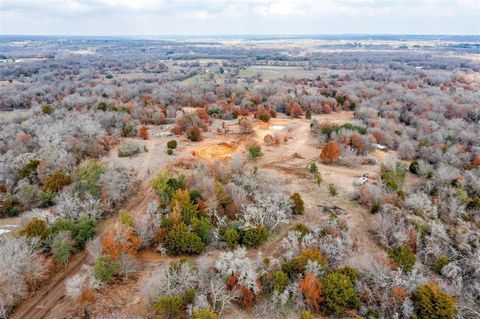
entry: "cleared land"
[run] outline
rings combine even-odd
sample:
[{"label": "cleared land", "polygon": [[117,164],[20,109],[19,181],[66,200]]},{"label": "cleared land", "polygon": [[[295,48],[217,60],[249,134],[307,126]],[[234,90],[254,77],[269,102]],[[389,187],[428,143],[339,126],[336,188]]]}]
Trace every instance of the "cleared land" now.
[{"label": "cleared land", "polygon": [[[378,165],[364,165],[354,168],[318,164],[319,149],[310,129],[308,119],[275,118],[268,123],[255,122],[253,135],[239,134],[236,130],[236,121],[226,121],[214,120],[210,132],[205,133],[204,138],[201,142],[194,143],[182,138],[169,136],[170,125],[149,127],[150,139],[145,141],[136,139],[135,142],[146,145],[149,151],[130,158],[118,158],[117,149],[113,149],[108,157],[102,159],[107,162],[119,163],[136,171],[137,175],[143,182],[136,196],[129,201],[125,208],[133,214],[144,214],[148,204],[156,196],[150,186],[150,181],[156,171],[169,167],[173,167],[199,160],[226,160],[236,152],[246,152],[246,145],[253,137],[262,145],[264,156],[257,164],[262,171],[269,171],[278,175],[288,192],[300,192],[305,202],[305,214],[296,218],[273,234],[271,239],[258,249],[250,249],[248,255],[253,258],[259,254],[279,257],[282,253],[282,239],[297,223],[302,222],[309,225],[323,225],[330,214],[324,211],[324,207],[338,206],[342,215],[347,219],[355,247],[346,262],[365,263],[381,250],[368,232],[371,224],[371,214],[348,199],[349,193],[354,190],[353,181],[366,172],[374,179],[379,170]],[[76,255],[63,270],[19,308],[12,318],[57,318],[68,313],[71,306],[69,301],[65,298],[65,282],[81,270],[89,261],[84,251]],[[112,285],[101,298],[99,304],[108,305],[112,308],[128,305],[139,314],[146,313],[147,306],[139,295],[138,284],[143,277],[147,278],[153,269],[160,263],[179,259],[175,257],[169,257],[148,249],[140,253],[141,271],[125,282]],[[353,115],[350,111],[340,113],[314,116],[318,120],[326,120],[338,123],[345,123],[353,120]],[[264,135],[279,132],[288,136],[287,142],[283,142],[276,146],[266,146],[263,142]],[[316,161],[324,181],[320,187],[315,184],[307,166]],[[178,140],[179,146],[172,157],[166,154],[166,142],[174,138]],[[329,198],[327,187],[329,183],[335,183],[341,193],[335,199]],[[99,235],[109,226],[116,222],[116,214],[102,222],[98,228]],[[227,318],[249,317],[237,309]],[[231,130],[227,133],[217,133],[215,129],[224,125]],[[220,251],[212,250],[204,254],[215,257]]]}]

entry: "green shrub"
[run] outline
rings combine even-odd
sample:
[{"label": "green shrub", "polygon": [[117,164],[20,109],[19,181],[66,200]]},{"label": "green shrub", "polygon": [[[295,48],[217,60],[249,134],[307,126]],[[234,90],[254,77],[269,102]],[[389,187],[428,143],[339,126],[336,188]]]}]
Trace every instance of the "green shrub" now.
[{"label": "green shrub", "polygon": [[348,309],[358,309],[360,305],[360,302],[354,288],[354,286],[349,277],[340,273],[332,272],[325,277],[323,281],[324,307],[331,313],[338,314],[342,314]]},{"label": "green shrub", "polygon": [[268,231],[265,227],[261,226],[258,226],[253,228],[249,228],[243,231],[241,235],[241,243],[248,247],[256,247],[263,243],[263,242],[267,241],[269,235]]},{"label": "green shrub", "polygon": [[210,116],[215,115],[213,114],[219,115],[220,113],[220,109],[218,108],[210,108],[209,110],[208,108],[207,114]]},{"label": "green shrub", "polygon": [[60,264],[66,264],[72,252],[74,243],[72,239],[69,231],[63,231],[55,235],[51,243],[50,247],[52,252],[54,256],[55,261]]},{"label": "green shrub", "polygon": [[79,217],[75,224],[75,226],[72,232],[73,237],[77,244],[78,248],[83,248],[88,240],[94,237],[96,232],[95,227],[95,221],[92,217],[84,216]]},{"label": "green shrub", "polygon": [[75,241],[77,247],[83,248],[88,240],[94,237],[95,233],[95,221],[93,218],[86,216],[81,216],[75,221],[71,219],[58,219],[51,225],[50,230],[52,234],[57,234],[64,231],[69,231],[72,235],[72,237]]},{"label": "green shrub", "polygon": [[452,319],[456,317],[457,313],[455,298],[450,296],[444,292],[435,284],[428,284],[424,285],[420,285],[417,290],[413,295],[415,311],[418,319]]},{"label": "green shrub", "polygon": [[15,217],[19,215],[20,214],[20,210],[17,206],[19,202],[18,203],[18,199],[14,196],[10,196],[10,197],[4,200],[0,208],[0,216],[4,215],[8,217]]},{"label": "green shrub", "polygon": [[47,178],[46,179],[42,188],[44,191],[54,193],[61,191],[63,188],[71,183],[71,180],[69,176],[58,171],[57,171],[53,173]]},{"label": "green shrub", "polygon": [[381,317],[380,315],[376,310],[372,308],[368,308],[364,316],[365,319],[380,319]]},{"label": "green shrub", "polygon": [[184,295],[183,298],[183,303],[186,304],[193,304],[195,299],[195,288],[190,288],[186,290]]},{"label": "green shrub", "polygon": [[305,119],[311,120],[312,116],[312,112],[309,110],[307,110],[305,114]]},{"label": "green shrub", "polygon": [[260,146],[258,145],[252,145],[247,148],[248,152],[250,161],[255,161],[261,157],[263,156],[263,154]]},{"label": "green shrub", "polygon": [[131,124],[125,124],[122,128],[122,133],[124,137],[135,136],[137,135],[135,129],[135,127]]},{"label": "green shrub", "polygon": [[331,140],[332,134],[335,132],[339,132],[342,130],[351,130],[363,135],[367,133],[367,129],[363,127],[357,126],[350,123],[345,123],[347,124],[339,125],[329,125],[321,126],[320,129],[320,133],[325,136],[327,140]]},{"label": "green shrub", "polygon": [[170,213],[176,210],[180,210],[182,220],[186,225],[190,225],[193,218],[197,217],[198,213],[198,209],[196,204],[193,204],[191,200],[189,191],[186,188],[185,190],[177,189],[174,194],[171,201],[170,206]]},{"label": "green shrub", "polygon": [[173,150],[169,148],[168,150],[167,148],[167,155],[173,155]]},{"label": "green shrub", "polygon": [[308,311],[304,310],[306,311],[302,311],[299,317],[299,319],[314,319],[313,315]]},{"label": "green shrub", "polygon": [[30,238],[37,237],[41,239],[41,240],[45,240],[50,234],[50,231],[47,225],[43,220],[37,219],[33,219],[27,223],[20,231],[20,235]]},{"label": "green shrub", "polygon": [[357,270],[353,268],[348,266],[343,266],[345,267],[340,268],[335,271],[336,273],[344,275],[348,277],[352,283],[359,279],[360,278],[360,274]]},{"label": "green shrub", "polygon": [[206,308],[202,308],[193,312],[192,317],[194,319],[218,319],[218,316],[213,312]]},{"label": "green shrub", "polygon": [[312,162],[309,166],[309,171],[313,174],[319,173],[318,172],[318,167],[316,163],[314,162]]},{"label": "green shrub", "polygon": [[107,109],[107,105],[106,103],[102,101],[103,102],[99,102],[97,108],[97,109],[105,112]]},{"label": "green shrub", "polygon": [[276,292],[281,293],[284,291],[287,286],[289,282],[289,278],[287,274],[280,270],[276,271],[271,274],[272,280],[272,287]]},{"label": "green shrub", "polygon": [[51,192],[40,190],[37,194],[37,196],[40,202],[40,206],[43,207],[48,207],[54,204],[53,199],[53,195]]},{"label": "green shrub", "polygon": [[299,193],[295,192],[295,193],[291,195],[290,199],[292,200],[294,204],[292,208],[293,215],[303,215],[304,213],[304,203]]},{"label": "green shrub", "polygon": [[412,161],[409,167],[409,171],[413,174],[418,175],[419,173],[419,167],[420,169],[418,161],[414,160],[415,161]]},{"label": "green shrub", "polygon": [[302,223],[298,223],[300,224],[296,224],[295,229],[297,231],[300,233],[302,238],[306,235],[310,233],[310,229],[304,224]]},{"label": "green shrub", "polygon": [[120,209],[119,214],[119,220],[120,224],[130,227],[134,227],[134,223],[132,215],[127,211],[123,209]]},{"label": "green shrub", "polygon": [[41,109],[42,113],[49,115],[52,114],[54,110],[53,109],[50,105],[46,104],[42,105]]},{"label": "green shrub", "polygon": [[381,204],[379,203],[373,203],[370,209],[370,213],[373,214],[374,214],[378,213],[381,209]]},{"label": "green shrub", "polygon": [[210,222],[207,217],[203,217],[199,219],[197,218],[193,218],[191,222],[193,232],[199,236],[203,243],[207,244],[210,236],[211,231],[213,230],[213,226]]},{"label": "green shrub", "polygon": [[171,200],[174,194],[177,190],[185,188],[185,179],[184,175],[181,175],[176,178],[174,177],[170,177],[169,173],[165,171],[160,171],[157,175],[152,181],[152,186],[158,195],[167,200]]},{"label": "green shrub", "polygon": [[185,224],[182,223],[175,225],[172,229],[167,235],[164,243],[167,250],[171,255],[190,254],[200,254],[203,250],[205,246],[200,237],[196,234],[190,231],[188,227]]},{"label": "green shrub", "polygon": [[414,253],[413,253],[406,247],[402,245],[395,248],[392,248],[388,250],[388,256],[406,273],[410,273],[416,261],[416,257]]},{"label": "green shrub", "polygon": [[270,119],[270,115],[266,113],[261,113],[263,114],[260,114],[258,118],[262,121],[265,122],[269,122]]},{"label": "green shrub", "polygon": [[192,141],[201,141],[202,139],[202,135],[200,129],[196,126],[191,126],[187,131],[187,138]]},{"label": "green shrub", "polygon": [[160,228],[164,229],[165,230],[171,230],[173,228],[174,224],[174,223],[173,219],[169,216],[168,215],[161,219],[160,224]]},{"label": "green shrub", "polygon": [[141,145],[131,142],[123,142],[118,149],[118,156],[121,157],[130,157],[138,154],[142,152],[142,148]]},{"label": "green shrub", "polygon": [[345,101],[345,97],[343,96],[337,96],[336,99],[337,103],[341,105],[343,105]]},{"label": "green shrub", "polygon": [[223,241],[227,244],[229,248],[236,248],[239,244],[240,239],[240,235],[238,231],[234,228],[229,228],[225,230],[222,237]]},{"label": "green shrub", "polygon": [[155,305],[155,309],[157,313],[171,318],[176,317],[183,309],[184,305],[182,296],[162,296],[160,297]]},{"label": "green shrub", "polygon": [[192,203],[199,203],[199,202],[202,198],[202,196],[200,192],[198,190],[194,189],[190,189],[189,191],[190,195],[190,200],[191,198]]},{"label": "green shrub", "polygon": [[23,179],[28,177],[32,175],[36,170],[38,166],[40,163],[40,161],[35,159],[33,159],[28,162],[20,169],[18,173],[18,177],[19,179]]},{"label": "green shrub", "polygon": [[58,219],[54,221],[50,228],[51,233],[55,235],[61,233],[59,232],[67,231],[73,233],[73,231],[75,227],[75,222],[71,219],[61,218],[63,219]]},{"label": "green shrub", "polygon": [[404,165],[399,162],[397,162],[395,170],[390,170],[382,164],[381,169],[381,180],[389,190],[394,191],[400,191],[403,185],[406,174],[406,170]]},{"label": "green shrub", "polygon": [[325,268],[328,264],[328,259],[319,251],[314,249],[308,248],[304,248],[298,256],[290,260],[283,263],[281,269],[286,273],[292,278],[299,274],[302,274],[305,270],[306,264],[307,266],[308,261],[312,261],[316,262],[321,266]]},{"label": "green shrub", "polygon": [[328,186],[328,188],[329,196],[334,197],[338,195],[338,191],[336,186],[332,183],[331,182]]},{"label": "green shrub", "polygon": [[119,268],[116,262],[112,260],[105,256],[101,256],[103,257],[100,257],[96,260],[94,270],[96,279],[103,283],[106,283],[110,282],[117,273]]},{"label": "green shrub", "polygon": [[441,272],[444,266],[446,266],[449,262],[449,258],[446,256],[440,256],[436,262],[432,267],[432,268],[436,273],[441,274]]},{"label": "green shrub", "polygon": [[98,161],[92,160],[87,160],[80,165],[77,170],[77,174],[78,180],[75,184],[75,188],[80,190],[87,191],[93,196],[97,197],[99,192],[97,184],[99,177],[104,173],[106,168],[104,164]]}]

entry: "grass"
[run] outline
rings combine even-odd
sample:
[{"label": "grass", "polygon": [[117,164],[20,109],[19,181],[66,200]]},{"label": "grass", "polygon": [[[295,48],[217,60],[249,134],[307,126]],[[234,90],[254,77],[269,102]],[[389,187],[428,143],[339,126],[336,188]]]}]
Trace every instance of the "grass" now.
[{"label": "grass", "polygon": [[298,78],[302,78],[315,79],[320,72],[317,70],[305,70],[301,68],[296,67],[274,66],[252,66],[245,69],[242,69],[239,74],[240,77],[248,77],[255,76],[259,74],[265,79],[270,79],[281,78],[284,76]]},{"label": "grass", "polygon": [[212,81],[217,82],[221,82],[223,83],[225,79],[225,75],[215,73],[214,76],[213,80],[210,80],[209,77],[210,74],[206,73],[202,73],[189,78],[182,81],[181,83],[187,85],[195,85],[203,83]]}]

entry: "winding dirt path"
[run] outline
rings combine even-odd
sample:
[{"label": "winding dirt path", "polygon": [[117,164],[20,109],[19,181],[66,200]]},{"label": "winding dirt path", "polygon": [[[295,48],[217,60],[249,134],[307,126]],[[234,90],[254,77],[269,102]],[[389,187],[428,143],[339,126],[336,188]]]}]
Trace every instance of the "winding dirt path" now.
[{"label": "winding dirt path", "polygon": [[[54,306],[58,305],[65,297],[66,281],[82,270],[83,265],[87,264],[88,260],[88,255],[86,251],[82,250],[73,256],[65,268],[53,277],[49,279],[50,282],[34,293],[32,297],[24,302],[11,316],[12,319],[40,319],[46,317]],[[149,183],[144,184],[138,191],[136,196],[132,197],[125,207],[127,210],[138,209],[146,209],[149,201],[155,197],[153,189],[149,185]],[[100,236],[115,220],[118,214],[113,214],[106,219],[100,222],[97,227],[97,232]]]}]

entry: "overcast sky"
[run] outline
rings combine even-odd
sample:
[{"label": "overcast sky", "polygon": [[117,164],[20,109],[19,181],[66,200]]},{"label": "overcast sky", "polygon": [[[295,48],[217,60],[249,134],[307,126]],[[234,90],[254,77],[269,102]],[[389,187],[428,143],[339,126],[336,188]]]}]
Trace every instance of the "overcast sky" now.
[{"label": "overcast sky", "polygon": [[480,0],[195,0],[0,0],[0,34],[57,35],[160,35],[164,34],[193,35],[266,34],[342,34],[346,33],[369,34],[465,34],[476,35],[480,34]]}]

